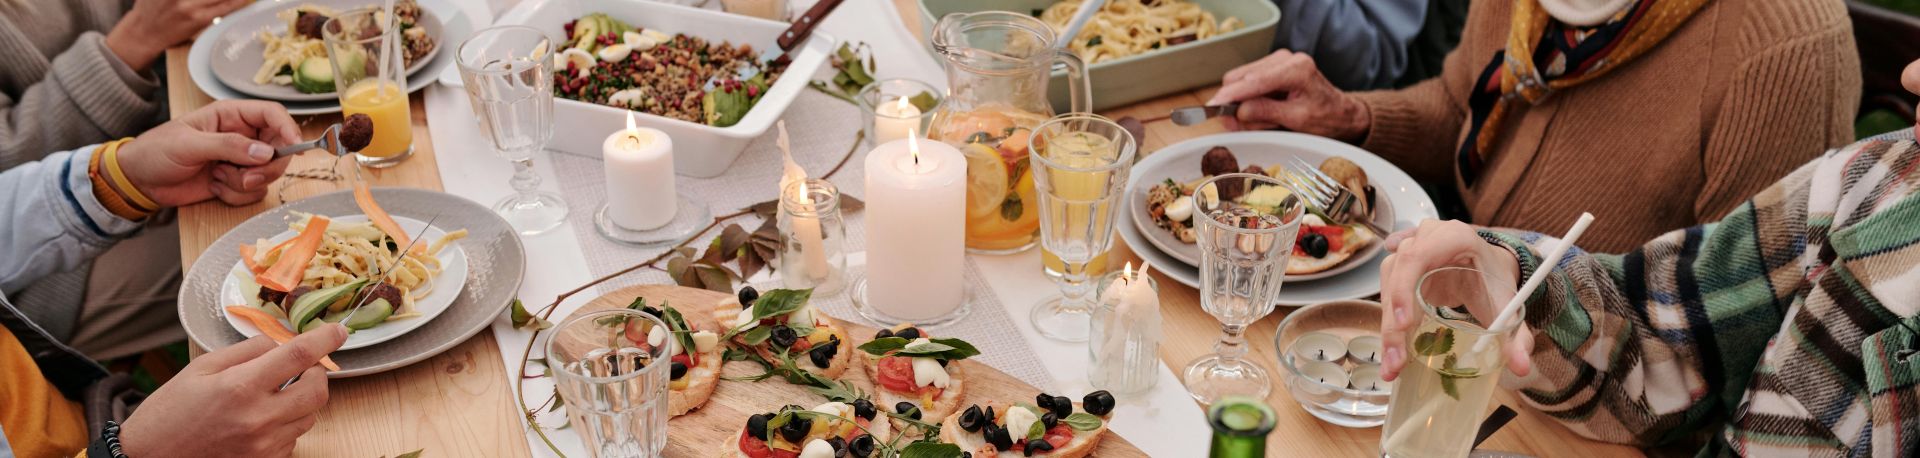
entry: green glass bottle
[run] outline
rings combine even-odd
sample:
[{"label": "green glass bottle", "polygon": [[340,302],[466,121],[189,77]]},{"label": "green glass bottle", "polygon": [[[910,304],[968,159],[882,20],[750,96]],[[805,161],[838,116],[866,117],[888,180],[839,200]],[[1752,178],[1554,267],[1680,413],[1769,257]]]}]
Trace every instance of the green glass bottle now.
[{"label": "green glass bottle", "polygon": [[1227,396],[1212,404],[1208,414],[1209,423],[1214,431],[1209,454],[1210,458],[1260,458],[1265,456],[1267,437],[1275,428],[1277,419],[1274,411],[1259,399],[1240,396]]}]

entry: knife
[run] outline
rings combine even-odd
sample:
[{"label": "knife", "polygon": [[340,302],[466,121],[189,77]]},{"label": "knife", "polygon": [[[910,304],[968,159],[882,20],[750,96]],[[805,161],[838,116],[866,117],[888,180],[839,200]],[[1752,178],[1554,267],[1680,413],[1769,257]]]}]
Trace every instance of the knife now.
[{"label": "knife", "polygon": [[[405,247],[401,248],[393,264],[397,267],[404,262],[412,247],[421,241],[425,234],[429,230],[440,215],[436,215],[428,220],[426,224]],[[349,310],[348,314],[339,321],[344,324],[374,296],[369,294],[365,296]],[[368,287],[382,283],[399,269],[395,268],[379,274],[379,278]],[[399,303],[392,306],[398,307]]]},{"label": "knife", "polygon": [[784,53],[773,61],[782,65],[790,62],[790,55],[795,48],[806,41],[820,22],[845,0],[819,0],[776,39],[776,43]]}]

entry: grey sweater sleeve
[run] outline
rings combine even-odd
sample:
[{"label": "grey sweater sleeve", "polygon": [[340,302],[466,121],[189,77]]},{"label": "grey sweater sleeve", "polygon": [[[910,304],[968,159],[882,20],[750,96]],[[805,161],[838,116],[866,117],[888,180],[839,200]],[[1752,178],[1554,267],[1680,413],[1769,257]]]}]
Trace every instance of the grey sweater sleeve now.
[{"label": "grey sweater sleeve", "polygon": [[95,197],[87,169],[94,146],[87,146],[76,150],[51,154],[42,160],[19,165],[0,173],[0,291],[10,295],[50,273],[72,269],[110,247],[117,239],[139,229],[139,223],[112,215]]},{"label": "grey sweater sleeve", "polygon": [[1427,0],[1272,0],[1282,12],[1273,47],[1311,55],[1322,73],[1339,88],[1352,91],[1390,87],[1408,65],[1408,45],[1422,27],[1427,10]]},{"label": "grey sweater sleeve", "polygon": [[[50,69],[43,79],[29,87],[16,99],[6,94],[0,94],[0,168],[9,168],[45,157],[48,153],[137,134],[147,128],[158,115],[161,105],[156,96],[157,82],[144,79],[127,67],[104,46],[104,36],[97,32],[86,32],[65,51],[54,58]],[[0,55],[0,63],[8,59]]]}]

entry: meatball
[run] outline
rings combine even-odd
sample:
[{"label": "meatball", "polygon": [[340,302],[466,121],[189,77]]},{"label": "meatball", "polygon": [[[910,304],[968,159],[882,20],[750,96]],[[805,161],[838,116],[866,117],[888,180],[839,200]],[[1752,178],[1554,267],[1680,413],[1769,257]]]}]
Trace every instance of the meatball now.
[{"label": "meatball", "polygon": [[356,113],[345,118],[338,136],[339,145],[346,151],[353,152],[360,151],[369,145],[374,134],[374,127],[370,117],[364,114]]},{"label": "meatball", "polygon": [[299,11],[295,23],[294,34],[314,39],[322,39],[322,33],[323,27],[329,18],[322,14],[309,11]]}]

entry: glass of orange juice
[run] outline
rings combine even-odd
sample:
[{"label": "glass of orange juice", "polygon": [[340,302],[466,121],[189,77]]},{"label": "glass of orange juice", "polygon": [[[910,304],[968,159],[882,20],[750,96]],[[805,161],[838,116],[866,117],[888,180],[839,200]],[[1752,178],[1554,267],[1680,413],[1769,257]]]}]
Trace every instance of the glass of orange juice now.
[{"label": "glass of orange juice", "polygon": [[[339,97],[343,115],[364,114],[372,120],[374,132],[370,145],[354,154],[360,165],[379,168],[395,165],[412,155],[412,127],[406,78],[406,53],[397,18],[389,17],[381,8],[369,7],[344,12],[328,20],[322,28],[332,74],[308,76],[314,78],[325,76],[332,78]],[[319,69],[300,68],[295,71],[315,72]]]}]

